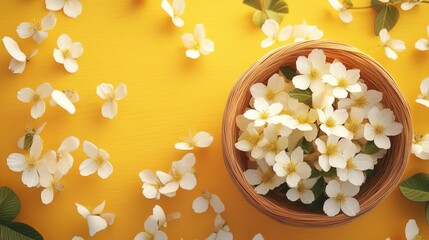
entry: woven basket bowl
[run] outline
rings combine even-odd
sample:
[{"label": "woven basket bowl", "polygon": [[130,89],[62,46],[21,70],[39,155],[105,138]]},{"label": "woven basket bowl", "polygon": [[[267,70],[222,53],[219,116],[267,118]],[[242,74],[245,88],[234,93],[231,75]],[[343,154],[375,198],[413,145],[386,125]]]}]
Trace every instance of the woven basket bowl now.
[{"label": "woven basket bowl", "polygon": [[[407,164],[410,152],[412,140],[412,124],[409,106],[392,77],[382,66],[369,56],[350,46],[330,41],[308,41],[284,46],[270,52],[259,60],[240,77],[231,91],[224,113],[222,131],[223,156],[227,170],[240,191],[247,201],[263,213],[281,222],[296,226],[311,227],[320,227],[335,226],[347,223],[377,206],[398,184]],[[403,124],[403,132],[399,135],[391,138],[392,147],[388,151],[384,158],[379,160],[374,174],[368,177],[367,181],[362,185],[359,193],[356,197],[360,204],[360,211],[356,217],[350,217],[342,213],[330,218],[321,211],[317,212],[310,212],[303,204],[296,202],[291,202],[277,194],[260,195],[255,192],[253,187],[246,180],[243,173],[247,168],[246,163],[248,159],[245,153],[238,150],[234,145],[238,138],[239,131],[235,121],[237,115],[243,114],[251,99],[250,88],[253,84],[260,82],[266,82],[271,75],[278,72],[281,66],[296,66],[296,61],[299,56],[306,56],[315,48],[324,50],[328,61],[332,62],[335,58],[339,60],[348,68],[357,68],[361,70],[361,78],[364,79],[369,89],[374,89],[383,92],[382,103],[393,111],[397,121]]]}]

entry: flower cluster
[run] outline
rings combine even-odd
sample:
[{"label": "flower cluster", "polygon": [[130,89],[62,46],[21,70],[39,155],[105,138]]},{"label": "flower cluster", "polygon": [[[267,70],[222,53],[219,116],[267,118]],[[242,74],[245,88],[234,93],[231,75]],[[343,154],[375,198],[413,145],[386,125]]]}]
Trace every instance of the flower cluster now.
[{"label": "flower cluster", "polygon": [[[359,191],[361,185],[365,182],[368,171],[372,171],[377,163],[391,146],[390,137],[400,134],[402,130],[402,124],[395,121],[394,113],[381,103],[383,93],[369,88],[361,77],[359,69],[348,69],[341,61],[328,62],[323,51],[315,48],[308,56],[299,56],[296,61],[296,68],[282,67],[279,72],[269,78],[266,85],[262,83],[253,84],[250,89],[252,97],[249,108],[241,115],[237,116],[236,123],[240,130],[240,135],[235,145],[237,149],[248,153],[250,168],[243,173],[249,184],[256,186],[255,191],[259,194],[266,194],[271,190],[283,191],[290,201],[300,201],[305,204],[310,204],[320,197],[324,202],[323,209],[328,216],[335,216],[341,210],[350,217],[359,213],[359,203],[353,198]],[[320,193],[314,189],[324,189],[325,195]],[[285,81],[285,75],[294,76]]]},{"label": "flower cluster", "polygon": [[146,220],[144,224],[145,232],[140,232],[135,236],[134,240],[167,240],[168,238],[165,232],[162,231],[162,229],[167,227],[167,222],[180,218],[181,216],[180,212],[175,212],[171,213],[166,216],[164,210],[157,204],[153,209],[153,214],[149,216]]}]

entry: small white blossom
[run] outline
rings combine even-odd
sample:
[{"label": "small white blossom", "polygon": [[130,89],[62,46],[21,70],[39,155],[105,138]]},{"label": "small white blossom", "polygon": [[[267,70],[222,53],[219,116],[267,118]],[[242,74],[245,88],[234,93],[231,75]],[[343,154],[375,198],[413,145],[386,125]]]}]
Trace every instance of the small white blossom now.
[{"label": "small white blossom", "polygon": [[361,92],[351,93],[350,92],[349,98],[340,99],[338,102],[338,108],[342,109],[351,108],[358,108],[362,109],[365,114],[363,115],[367,118],[367,112],[373,107],[377,105],[381,102],[383,94],[381,92],[374,90],[367,90],[367,88],[366,84],[360,83],[362,90]]},{"label": "small white blossom", "polygon": [[45,4],[47,9],[49,10],[56,11],[63,9],[65,15],[72,18],[76,18],[81,14],[82,10],[82,5],[80,1],[81,0],[45,0]]},{"label": "small white blossom", "polygon": [[160,195],[159,188],[163,186],[156,174],[151,171],[147,169],[140,172],[139,175],[140,178],[143,183],[142,190],[143,188],[142,192],[145,197],[149,199],[160,199]]},{"label": "small white blossom", "polygon": [[165,232],[161,231],[159,228],[157,220],[153,215],[150,215],[146,220],[144,224],[145,232],[141,232],[136,235],[134,239],[135,240],[167,240],[168,238]]},{"label": "small white blossom", "polygon": [[190,131],[188,136],[182,138],[183,142],[179,142],[175,144],[175,148],[179,150],[193,150],[195,146],[196,147],[201,148],[206,148],[210,146],[212,144],[213,140],[213,136],[209,134],[210,133],[203,131],[201,131],[193,135]]},{"label": "small white blossom", "polygon": [[250,123],[245,131],[243,131],[239,137],[237,142],[235,143],[235,147],[241,151],[247,152],[251,150],[251,154],[252,158],[258,159],[262,157],[263,153],[262,149],[259,145],[259,144],[264,138],[263,133],[262,135],[263,128],[261,127],[256,127],[255,128],[254,123]]},{"label": "small white blossom", "polygon": [[365,117],[365,111],[359,108],[352,108],[349,113],[349,117],[345,123],[344,122],[344,127],[349,131],[349,135],[344,138],[346,138],[350,140],[355,139],[359,139],[363,138],[364,132],[364,126],[363,121]]},{"label": "small white blossom", "polygon": [[308,179],[300,180],[295,188],[291,188],[287,191],[286,196],[290,201],[294,202],[300,199],[301,202],[305,204],[309,204],[313,202],[315,199],[314,193],[311,190],[318,180],[320,178],[310,178],[312,179]]},{"label": "small white blossom", "polygon": [[161,6],[166,13],[172,18],[172,21],[176,27],[181,27],[184,25],[184,21],[183,20],[180,16],[183,15],[183,14],[185,10],[185,0],[173,0],[172,4],[169,3],[168,0],[164,0],[161,2]]},{"label": "small white blossom", "polygon": [[272,75],[268,80],[267,85],[260,83],[253,84],[250,89],[253,98],[264,98],[267,102],[271,104],[279,101],[279,99],[285,95],[287,94],[284,92],[285,86],[285,81],[283,77],[276,73],[276,74]]},{"label": "small white blossom", "polygon": [[429,77],[423,79],[420,85],[420,89],[421,93],[417,98],[415,101],[420,104],[425,105],[423,106],[429,107]]},{"label": "small white blossom", "polygon": [[303,23],[299,25],[295,25],[293,31],[292,35],[295,39],[295,43],[296,42],[311,40],[318,40],[322,38],[323,36],[323,31],[319,30],[317,26],[315,25],[308,25],[305,20]]},{"label": "small white blossom", "polygon": [[429,160],[429,134],[421,135],[417,134],[413,134],[413,139],[411,151],[416,156],[421,159],[425,160]]},{"label": "small white blossom", "polygon": [[53,162],[48,162],[49,171],[53,174],[58,170],[61,174],[62,175],[63,175],[67,174],[73,165],[74,161],[73,157],[70,153],[74,151],[76,151],[80,144],[80,143],[79,139],[73,136],[71,136],[64,139],[56,152],[56,157]]},{"label": "small white blossom", "polygon": [[314,92],[318,92],[322,84],[322,77],[329,72],[329,65],[326,61],[326,57],[323,50],[317,49],[313,49],[308,56],[308,58],[304,56],[299,56],[296,62],[297,69],[300,74],[293,77],[292,81],[295,87],[302,90],[305,90],[309,88]]},{"label": "small white blossom", "polygon": [[26,67],[27,62],[38,53],[38,50],[35,50],[28,55],[24,54],[20,48],[17,42],[11,38],[7,36],[5,36],[2,40],[5,47],[7,51],[10,55],[12,58],[9,64],[9,65],[8,69],[12,71],[14,73],[23,73]]},{"label": "small white blossom", "polygon": [[264,126],[267,123],[276,123],[278,115],[282,110],[283,109],[283,105],[279,103],[274,103],[270,105],[265,99],[261,97],[262,98],[256,98],[254,104],[255,109],[251,109],[247,110],[244,114],[244,118],[245,117],[250,120],[254,120],[255,124],[255,128],[256,127]]},{"label": "small white blossom", "polygon": [[343,152],[343,157],[347,163],[345,168],[336,168],[337,175],[341,181],[348,181],[352,184],[356,186],[361,186],[365,180],[365,176],[363,171],[370,170],[374,169],[374,163],[372,159],[369,155],[365,154],[359,154],[355,155],[357,152],[357,148],[356,151],[347,150]]},{"label": "small white blossom", "polygon": [[51,93],[51,97],[50,104],[52,106],[60,105],[59,106],[64,109],[71,114],[74,114],[76,110],[74,104],[72,103],[75,103],[79,101],[79,96],[77,92],[72,89],[68,89],[64,91],[55,90]]},{"label": "small white blossom", "polygon": [[54,48],[53,55],[56,62],[64,65],[65,70],[70,73],[76,73],[79,67],[77,62],[76,59],[80,57],[83,53],[83,47],[81,43],[79,42],[72,42],[72,40],[67,34],[63,34],[59,36],[57,40],[57,44],[58,48]]},{"label": "small white blossom", "polygon": [[81,176],[88,176],[96,172],[97,172],[99,176],[103,179],[107,178],[111,175],[113,171],[113,165],[109,162],[110,156],[105,150],[97,147],[92,143],[88,141],[83,141],[83,151],[89,158],[85,160],[80,164],[79,169]]},{"label": "small white blossom", "polygon": [[286,182],[290,188],[296,188],[298,184],[301,179],[306,179],[310,177],[311,173],[311,167],[307,163],[303,161],[303,157],[304,153],[301,147],[298,147],[292,152],[290,158],[286,153],[286,151],[283,151],[276,155],[275,159],[275,163],[273,169],[279,177],[286,177]]},{"label": "small white blossom", "polygon": [[341,211],[348,216],[355,216],[360,210],[359,202],[353,197],[358,193],[360,188],[348,182],[339,182],[335,180],[328,181],[325,191],[329,198],[325,202],[323,206],[323,210],[328,216],[332,217],[336,215]]},{"label": "small white blossom", "polygon": [[269,47],[274,44],[281,41],[286,41],[290,38],[292,34],[293,28],[291,25],[286,26],[281,29],[280,30],[279,25],[275,20],[267,18],[261,28],[262,32],[268,37],[261,42],[261,48],[265,48]]},{"label": "small white blossom", "polygon": [[159,190],[161,194],[166,194],[175,193],[180,188],[187,190],[191,190],[195,188],[197,181],[194,172],[194,167],[196,159],[194,153],[187,153],[181,160],[172,162],[172,170],[168,174],[160,171],[157,172],[157,175],[163,185]]},{"label": "small white blossom", "polygon": [[323,81],[329,84],[334,87],[333,91],[333,95],[337,98],[343,99],[347,97],[349,92],[354,93],[362,91],[361,86],[358,82],[360,75],[360,69],[355,69],[347,70],[345,66],[340,62],[335,62],[330,65],[330,71],[329,69],[330,74],[323,75]]},{"label": "small white blossom", "polygon": [[[418,50],[422,51],[426,51],[429,50],[429,39],[425,38],[420,38],[422,39],[417,40],[415,44],[415,48]],[[427,27],[427,34],[429,38],[429,24]]]},{"label": "small white blossom", "polygon": [[228,225],[225,222],[225,221],[220,214],[217,214],[214,221],[215,231],[208,237],[204,240],[233,240],[233,236]]},{"label": "small white blossom", "polygon": [[89,234],[92,238],[96,233],[105,229],[110,225],[114,224],[115,214],[111,213],[103,213],[103,212],[105,205],[105,201],[104,201],[91,211],[90,212],[87,208],[80,204],[76,203],[77,210],[80,215],[84,217],[87,221],[88,226],[89,230]]},{"label": "small white blossom", "polygon": [[33,89],[29,88],[23,88],[18,91],[17,96],[18,100],[25,103],[33,103],[33,105],[31,109],[31,116],[35,119],[37,119],[41,117],[44,113],[46,108],[46,103],[45,105],[44,99],[48,98],[53,90],[53,88],[50,83],[45,83],[41,84],[37,87],[35,91]]},{"label": "small white blossom", "polygon": [[44,18],[42,18],[41,22],[39,22],[35,19],[31,22],[24,22],[19,25],[16,30],[20,38],[24,38],[24,39],[32,37],[36,42],[40,44],[41,43],[46,39],[48,35],[48,31],[52,30],[55,26],[57,20],[54,13],[53,12],[49,12]]},{"label": "small white blossom", "polygon": [[396,52],[400,52],[405,50],[406,48],[404,41],[396,39],[390,39],[390,36],[387,30],[388,29],[383,28],[379,33],[379,36],[384,48],[386,56],[391,59],[395,60],[399,57],[398,56]]},{"label": "small white blossom", "polygon": [[340,139],[336,135],[332,135],[328,136],[326,140],[324,136],[320,137],[315,140],[315,144],[317,145],[317,149],[321,154],[318,158],[318,162],[323,171],[328,172],[331,167],[340,168],[346,168],[347,163],[342,154],[344,152],[351,151],[348,149],[352,149],[356,146],[349,140],[345,139]]},{"label": "small white blossom", "polygon": [[221,213],[225,211],[225,207],[219,196],[207,190],[206,190],[202,192],[202,196],[198,196],[193,202],[192,207],[195,213],[202,213],[206,212],[210,204],[215,213]]},{"label": "small white blossom", "polygon": [[34,136],[36,135],[40,137],[40,134],[43,130],[47,123],[45,122],[36,129],[32,128],[27,128],[25,129],[26,135],[23,136],[18,140],[17,145],[20,150],[21,149],[29,150],[32,144]]},{"label": "small white blossom", "polygon": [[418,5],[422,2],[424,1],[422,0],[405,0],[401,5],[401,9],[405,11],[411,10],[414,7]]},{"label": "small white blossom", "polygon": [[43,204],[50,204],[53,200],[55,192],[59,192],[63,190],[64,186],[61,180],[63,176],[60,172],[57,171],[54,175],[48,174],[40,178],[40,184],[44,189],[41,193],[41,199]]},{"label": "small white blossom", "polygon": [[336,10],[339,11],[339,16],[342,22],[343,21],[344,23],[348,23],[352,22],[353,18],[352,14],[348,11],[349,6],[350,7],[346,2],[347,1],[343,1],[341,4],[339,0],[329,0],[330,5]]},{"label": "small white blossom", "polygon": [[258,166],[257,170],[253,169],[248,169],[244,172],[244,176],[249,184],[256,186],[255,189],[256,193],[264,195],[268,193],[269,190],[272,190],[280,185],[285,182],[285,178],[277,176],[273,169],[266,163],[265,159],[260,159],[256,161]]},{"label": "small white blossom", "polygon": [[286,149],[288,145],[288,138],[286,137],[278,136],[278,133],[275,128],[268,128],[268,127],[264,129],[264,136],[262,140],[258,143],[258,147],[262,149],[262,153],[261,157],[265,158],[266,162],[271,166],[275,163],[275,156],[280,152]]},{"label": "small white blossom", "polygon": [[385,149],[389,149],[391,146],[390,140],[388,136],[395,136],[401,133],[403,128],[402,124],[394,121],[395,117],[393,113],[390,109],[384,109],[380,111],[378,108],[374,107],[369,111],[368,116],[369,123],[365,123],[364,135],[365,139],[369,141],[374,141],[375,145],[379,148]]},{"label": "small white blossom", "polygon": [[123,83],[119,84],[115,89],[112,84],[105,83],[101,83],[103,84],[98,85],[96,91],[97,95],[102,99],[107,101],[102,105],[102,116],[106,118],[112,119],[117,115],[118,111],[118,104],[117,102],[126,98],[127,94],[127,86]]},{"label": "small white blossom", "polygon": [[334,111],[333,107],[328,107],[323,111],[319,109],[317,110],[318,112],[319,120],[321,124],[320,129],[329,136],[334,135],[340,137],[345,137],[349,135],[349,131],[347,129],[343,124],[345,123],[348,118],[348,114],[346,110],[344,109],[338,109]]},{"label": "small white blossom", "polygon": [[207,55],[213,52],[214,52],[214,42],[206,38],[206,33],[203,24],[195,24],[194,34],[186,33],[182,36],[182,40],[184,44],[187,49],[186,52],[186,56],[190,58],[195,59],[199,58],[201,54],[203,55]]}]

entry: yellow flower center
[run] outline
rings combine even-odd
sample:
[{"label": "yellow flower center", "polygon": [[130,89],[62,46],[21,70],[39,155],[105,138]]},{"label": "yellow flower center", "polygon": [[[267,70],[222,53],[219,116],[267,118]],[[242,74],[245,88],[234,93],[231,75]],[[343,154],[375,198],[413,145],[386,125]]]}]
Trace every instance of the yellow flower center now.
[{"label": "yellow flower center", "polygon": [[259,118],[260,116],[260,119],[264,120],[268,119],[269,115],[268,111],[265,110],[261,112]]},{"label": "yellow flower center", "polygon": [[385,129],[383,125],[379,124],[376,124],[374,127],[374,134],[376,135],[380,135],[384,134]]},{"label": "yellow flower center", "polygon": [[300,193],[304,192],[306,189],[306,188],[303,182],[301,181],[300,181],[297,186],[297,191]]},{"label": "yellow flower center", "polygon": [[361,108],[365,107],[368,103],[368,99],[364,96],[361,96],[356,99],[355,100],[354,106],[357,107]]},{"label": "yellow flower center", "polygon": [[345,88],[349,86],[349,85],[348,81],[344,78],[340,78],[342,79],[338,79],[338,86],[342,88]]},{"label": "yellow flower center", "polygon": [[36,31],[40,31],[41,29],[41,22],[34,18],[33,20],[34,26],[34,30]]},{"label": "yellow flower center", "polygon": [[269,90],[267,90],[267,92],[265,94],[265,98],[269,101],[273,100],[276,95],[273,91]]},{"label": "yellow flower center", "polygon": [[34,102],[38,102],[41,98],[40,95],[36,94],[33,95],[33,100]]},{"label": "yellow flower center", "polygon": [[316,69],[313,68],[310,73],[309,75],[310,79],[311,80],[315,80],[320,78],[320,72]]},{"label": "yellow flower center", "polygon": [[337,153],[338,148],[336,144],[327,144],[326,149],[326,151],[325,155],[329,156],[333,155]]},{"label": "yellow flower center", "polygon": [[95,159],[94,159],[96,164],[98,165],[96,166],[101,166],[104,162],[105,161],[103,157],[102,157],[99,153]]},{"label": "yellow flower center", "polygon": [[357,166],[356,165],[352,160],[352,158],[349,158],[347,161],[346,169],[351,170],[356,169]]},{"label": "yellow flower center", "polygon": [[292,162],[290,162],[284,167],[285,171],[289,174],[292,174],[296,172],[296,164]]},{"label": "yellow flower center", "polygon": [[346,199],[346,196],[344,194],[340,193],[338,193],[338,194],[335,198],[335,200],[339,202],[339,203],[343,203]]},{"label": "yellow flower center", "polygon": [[328,117],[325,124],[328,128],[332,128],[336,126],[336,122],[334,118],[333,117],[329,117],[329,119]]},{"label": "yellow flower center", "polygon": [[295,118],[298,122],[302,124],[304,123],[308,123],[309,119],[307,114],[301,114],[295,117]]},{"label": "yellow flower center", "polygon": [[272,173],[271,175],[268,171],[267,173],[263,173],[261,177],[262,183],[266,183],[270,182],[272,178]]},{"label": "yellow flower center", "polygon": [[354,134],[356,134],[359,128],[359,123],[356,121],[352,119],[348,120],[345,124],[345,127],[351,132]]},{"label": "yellow flower center", "polygon": [[265,150],[268,152],[276,152],[277,154],[277,146],[276,142],[271,142],[269,143],[265,146]]},{"label": "yellow flower center", "polygon": [[31,158],[32,157],[27,157],[26,156],[25,161],[28,166],[28,168],[34,168],[36,165],[36,160]]},{"label": "yellow flower center", "polygon": [[63,51],[62,49],[62,53],[64,57],[65,58],[69,58],[71,55],[71,53],[69,49],[64,49]]}]

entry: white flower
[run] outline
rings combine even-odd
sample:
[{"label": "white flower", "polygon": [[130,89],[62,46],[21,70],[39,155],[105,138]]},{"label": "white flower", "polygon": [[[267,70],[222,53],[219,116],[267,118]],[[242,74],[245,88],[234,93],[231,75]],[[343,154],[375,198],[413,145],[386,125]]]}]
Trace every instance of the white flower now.
[{"label": "white flower", "polygon": [[275,128],[268,128],[268,127],[264,129],[264,136],[262,140],[258,143],[258,147],[262,149],[262,155],[259,157],[263,157],[265,158],[268,165],[272,166],[275,162],[275,156],[280,152],[286,149],[288,145],[288,138],[286,137],[281,137],[283,136],[278,137],[278,133]]},{"label": "white flower", "polygon": [[354,93],[350,93],[349,98],[340,99],[338,102],[338,108],[344,109],[345,108],[358,108],[363,109],[365,114],[365,118],[367,116],[367,112],[373,107],[380,103],[382,99],[382,93],[378,91],[374,90],[367,90],[367,86],[365,84],[361,83],[360,83],[362,91]]},{"label": "white flower", "polygon": [[404,1],[401,5],[401,9],[405,11],[411,10],[414,7],[420,4],[423,0],[408,0]]},{"label": "white flower", "polygon": [[251,154],[252,158],[258,159],[262,157],[263,153],[262,148],[258,146],[258,143],[262,140],[264,136],[260,133],[262,132],[264,128],[260,127],[256,127],[255,128],[254,123],[250,123],[247,128],[247,130],[243,131],[239,137],[237,142],[235,143],[235,147],[241,151],[247,152],[251,150]]},{"label": "white flower", "polygon": [[262,234],[260,233],[256,234],[252,239],[253,240],[264,240],[264,238]]},{"label": "white flower", "polygon": [[344,122],[344,127],[349,131],[349,135],[345,137],[350,140],[355,139],[359,139],[363,138],[364,132],[364,126],[363,121],[365,117],[365,111],[359,108],[352,108],[349,113],[349,117],[345,123]]},{"label": "white flower", "polygon": [[255,126],[256,127],[263,126],[267,123],[276,123],[277,118],[278,114],[282,111],[283,107],[283,105],[279,103],[274,103],[270,105],[264,98],[256,98],[254,104],[255,109],[251,109],[247,110],[244,114],[244,118],[245,117],[250,120],[254,120]]},{"label": "white flower", "polygon": [[157,220],[153,215],[150,215],[146,220],[144,224],[145,230],[145,232],[141,232],[136,235],[134,239],[135,240],[167,240],[168,238],[165,232],[161,231],[159,228]]},{"label": "white flower", "polygon": [[333,95],[337,98],[345,98],[348,96],[348,92],[352,92],[354,93],[362,91],[361,86],[358,82],[360,75],[360,69],[355,69],[347,70],[345,66],[340,62],[335,62],[330,65],[330,74],[323,75],[323,81],[329,84],[334,87],[333,91]]},{"label": "white flower", "polygon": [[256,161],[259,168],[255,169],[248,169],[244,172],[244,176],[249,184],[256,186],[255,189],[256,193],[263,195],[267,194],[269,190],[272,190],[280,185],[285,182],[285,178],[277,176],[277,175],[270,166],[266,163],[265,159],[259,159]]},{"label": "white flower", "polygon": [[159,171],[158,170],[157,175],[161,182],[164,186],[159,189],[160,193],[165,194],[173,193],[177,191],[180,187],[186,190],[191,190],[196,187],[197,181],[194,172],[195,159],[195,155],[192,153],[187,153],[182,159],[178,161],[174,161],[172,164],[172,168],[169,174]]},{"label": "white flower", "polygon": [[310,189],[315,185],[319,178],[310,178],[312,179],[308,179],[300,180],[295,188],[291,188],[287,191],[286,196],[289,200],[294,202],[300,199],[301,202],[305,204],[309,204],[313,202],[315,199],[314,193]]},{"label": "white flower", "polygon": [[81,237],[79,236],[75,236],[71,239],[74,240],[85,240]]},{"label": "white flower", "polygon": [[401,133],[403,128],[402,124],[394,121],[395,117],[393,113],[390,109],[384,109],[380,111],[378,108],[374,107],[369,111],[368,116],[369,123],[365,123],[364,135],[365,139],[369,141],[374,141],[375,145],[379,148],[385,149],[389,149],[391,146],[390,140],[388,136],[393,136],[397,135]]},{"label": "white flower", "polygon": [[374,163],[372,159],[369,155],[365,154],[359,154],[355,155],[358,150],[354,151],[349,150],[343,152],[343,158],[346,160],[347,164],[345,168],[336,168],[337,175],[341,181],[348,181],[352,184],[357,186],[361,186],[365,180],[365,176],[363,171],[371,169],[374,169]]},{"label": "white flower", "polygon": [[163,186],[163,185],[158,178],[156,174],[151,171],[146,169],[140,172],[139,175],[140,178],[143,183],[142,190],[143,188],[142,192],[145,197],[149,199],[160,199],[160,195],[159,188]]},{"label": "white flower", "polygon": [[318,40],[323,37],[323,31],[319,30],[316,25],[308,25],[305,20],[301,25],[296,25],[294,26],[292,35],[295,37],[295,42],[310,40]]},{"label": "white flower", "polygon": [[34,50],[33,52],[28,55],[24,54],[21,50],[17,42],[11,38],[7,36],[5,36],[2,40],[5,47],[7,51],[12,57],[11,61],[10,61],[8,69],[12,71],[14,73],[21,73],[25,70],[26,64],[28,61],[38,53],[38,50]]},{"label": "white flower", "polygon": [[416,221],[413,219],[411,219],[407,222],[405,230],[406,239],[409,240],[421,240],[423,239],[422,235],[419,235],[419,226],[418,228]]},{"label": "white flower", "polygon": [[291,37],[293,29],[293,27],[289,25],[280,29],[279,30],[279,25],[275,20],[267,18],[261,28],[263,32],[268,38],[264,39],[261,43],[261,48],[265,48],[269,47],[277,42],[282,41],[286,41]]},{"label": "white flower", "polygon": [[105,150],[97,148],[94,144],[88,141],[83,141],[83,151],[89,158],[85,160],[80,164],[79,169],[81,176],[87,176],[97,172],[101,178],[105,179],[109,177],[113,171],[113,165],[109,162],[110,156]]},{"label": "white flower", "polygon": [[173,0],[172,5],[166,0],[163,0],[161,4],[161,6],[166,13],[171,17],[173,22],[175,26],[180,27],[184,26],[184,22],[183,19],[179,16],[183,15],[183,14],[185,10],[185,0]]},{"label": "white flower", "polygon": [[167,223],[173,220],[177,219],[181,217],[181,213],[180,212],[176,212],[170,213],[166,216],[164,211],[159,205],[155,205],[152,212],[153,212],[152,217],[154,217],[156,219],[158,226],[159,229],[167,227]]},{"label": "white flower", "polygon": [[387,30],[388,29],[383,28],[379,33],[379,36],[384,48],[386,56],[391,59],[395,60],[399,57],[398,56],[396,52],[400,52],[405,50],[406,48],[404,41],[396,39],[390,39],[390,36]]},{"label": "white flower", "polygon": [[346,168],[347,164],[346,160],[341,153],[349,151],[355,147],[353,143],[350,140],[344,139],[339,140],[339,137],[332,135],[327,137],[326,142],[324,140],[325,137],[323,136],[315,140],[315,144],[317,145],[317,149],[321,154],[318,159],[318,162],[323,171],[328,172],[331,167],[340,168]]},{"label": "white flower", "polygon": [[54,49],[53,55],[56,62],[64,65],[66,71],[72,73],[78,72],[76,71],[79,69],[76,59],[80,57],[83,53],[83,47],[81,43],[79,42],[72,42],[72,39],[67,34],[63,34],[58,37],[57,42],[58,49]]},{"label": "white flower", "polygon": [[51,94],[50,106],[56,106],[57,104],[71,114],[74,114],[76,110],[74,104],[72,104],[79,101],[79,96],[76,91],[72,89],[68,89],[64,91],[54,90]]},{"label": "white flower", "polygon": [[420,88],[421,94],[417,96],[416,102],[423,105],[427,107],[429,107],[429,77],[428,77],[424,79],[423,79],[420,85]]},{"label": "white flower", "polygon": [[275,163],[273,169],[279,177],[286,177],[286,182],[288,186],[292,188],[297,187],[298,183],[301,179],[306,179],[310,177],[311,173],[311,167],[307,163],[303,161],[303,151],[301,147],[298,147],[292,152],[290,158],[286,153],[286,151],[283,151],[276,155],[275,159]]},{"label": "white flower", "polygon": [[44,113],[46,108],[46,103],[45,105],[44,99],[48,98],[53,90],[53,88],[50,83],[45,82],[41,84],[37,87],[35,91],[33,89],[29,88],[23,88],[18,91],[17,96],[18,100],[25,103],[33,103],[33,105],[31,109],[31,116],[35,119],[37,119],[41,117]]},{"label": "white flower", "polygon": [[280,98],[287,94],[284,92],[285,86],[285,81],[283,77],[276,73],[276,74],[272,75],[268,80],[267,85],[260,83],[253,84],[250,89],[253,98],[264,98],[267,102],[271,104],[279,101]]},{"label": "white flower", "polygon": [[325,191],[329,198],[325,202],[323,206],[323,210],[328,216],[332,217],[338,214],[340,210],[348,216],[355,216],[360,210],[359,202],[353,197],[359,192],[359,187],[352,184],[348,182],[339,182],[335,180],[328,181]]},{"label": "white flower", "polygon": [[429,134],[421,135],[417,134],[413,134],[413,141],[411,151],[414,154],[419,158],[425,160],[429,160]]},{"label": "white flower", "polygon": [[73,165],[74,159],[70,152],[76,151],[80,144],[80,143],[79,139],[73,136],[69,136],[63,140],[56,153],[56,159],[54,159],[53,163],[49,163],[50,172],[53,174],[57,170],[63,175],[67,174]]},{"label": "white flower", "polygon": [[105,83],[101,83],[103,84],[98,85],[96,91],[97,95],[104,100],[106,100],[102,107],[102,116],[106,118],[112,119],[117,115],[118,109],[118,105],[117,101],[123,100],[127,95],[127,86],[123,83],[119,84],[115,89],[112,84]]},{"label": "white flower", "polygon": [[308,56],[308,58],[304,56],[299,56],[296,62],[297,70],[302,75],[297,75],[293,77],[292,81],[295,87],[302,90],[305,90],[309,88],[314,92],[319,91],[320,85],[324,83],[322,83],[322,76],[329,72],[329,65],[326,61],[326,57],[323,50],[318,49],[314,49]]},{"label": "white flower", "polygon": [[217,214],[215,218],[214,224],[215,228],[215,232],[214,232],[208,237],[204,240],[233,240],[233,236],[228,225],[226,225],[225,221],[220,214]]},{"label": "white flower", "polygon": [[[426,51],[429,50],[429,40],[425,38],[420,38],[422,39],[417,40],[415,44],[415,48],[418,50],[422,51]],[[427,34],[429,38],[429,24],[427,27]]]},{"label": "white flower", "polygon": [[18,140],[17,145],[19,149],[22,149],[29,150],[32,144],[34,136],[36,135],[40,137],[40,134],[43,130],[46,125],[46,122],[45,122],[36,129],[32,128],[27,128],[25,129],[26,135],[23,136]]},{"label": "white flower", "polygon": [[338,109],[334,111],[333,107],[328,107],[323,111],[319,109],[318,110],[319,120],[321,124],[320,129],[329,136],[334,135],[340,137],[345,137],[349,135],[349,131],[343,125],[346,121],[348,118],[348,114],[346,110],[344,109]]},{"label": "white flower", "polygon": [[40,184],[44,189],[41,193],[41,199],[43,204],[50,204],[53,200],[55,192],[58,192],[63,190],[64,186],[61,180],[63,176],[60,172],[56,172],[54,175],[48,174],[40,178]]},{"label": "white flower", "polygon": [[206,39],[206,33],[203,24],[195,24],[194,34],[186,33],[182,36],[182,40],[184,44],[187,49],[186,52],[186,56],[193,59],[196,59],[200,57],[200,54],[204,55],[208,55],[214,51],[214,42],[208,39]]},{"label": "white flower", "polygon": [[[286,113],[280,116],[278,120],[280,123],[292,129],[297,129],[306,133],[303,134],[310,134],[309,137],[305,136],[308,141],[309,139],[314,140],[314,139],[317,134],[317,128],[314,123],[318,117],[318,112],[314,109],[310,109],[306,104],[298,102],[296,99],[291,98],[282,106],[287,106],[283,109],[282,113]],[[310,137],[311,134],[314,138]]]},{"label": "white flower", "polygon": [[348,23],[352,22],[353,18],[352,14],[348,11],[349,6],[346,1],[343,1],[343,3],[340,3],[339,0],[329,0],[330,5],[336,10],[339,11],[339,16],[342,22],[343,21],[344,23]]},{"label": "white flower", "polygon": [[56,11],[63,9],[65,15],[72,18],[76,18],[81,14],[82,10],[82,5],[80,1],[81,0],[45,0],[45,4],[47,9],[49,10]]},{"label": "white flower", "polygon": [[31,37],[38,43],[40,44],[41,43],[46,39],[48,35],[48,31],[52,30],[55,26],[57,20],[54,13],[53,12],[49,12],[44,18],[42,18],[41,22],[39,22],[35,19],[31,22],[24,22],[20,24],[17,28],[17,32],[20,37],[25,39]]},{"label": "white flower", "polygon": [[80,204],[76,203],[77,210],[79,214],[83,216],[87,221],[88,226],[89,230],[89,234],[91,237],[93,236],[98,232],[107,228],[108,225],[112,225],[114,221],[115,217],[115,214],[111,213],[102,213],[104,209],[105,205],[105,201],[104,201],[91,211],[90,212],[87,208]]},{"label": "white flower", "polygon": [[10,154],[7,158],[7,164],[10,169],[15,172],[22,172],[22,181],[26,186],[31,187],[35,187],[40,184],[40,179],[48,174],[49,174],[46,164],[45,159],[48,158],[55,158],[55,153],[52,151],[48,151],[41,159],[42,147],[42,141],[39,135],[33,135],[33,143],[31,146],[28,156],[22,154],[16,153]]},{"label": "white flower", "polygon": [[188,136],[187,137],[183,137],[183,142],[180,142],[175,144],[175,148],[179,150],[193,150],[195,146],[196,147],[203,148],[209,147],[212,144],[213,140],[213,136],[208,133],[204,131],[199,132],[194,135],[190,131]]},{"label": "white flower", "polygon": [[221,213],[225,211],[225,207],[223,203],[219,197],[215,194],[206,190],[202,192],[202,196],[198,196],[193,202],[192,207],[195,213],[203,213],[207,211],[209,205],[211,206],[215,213]]}]

